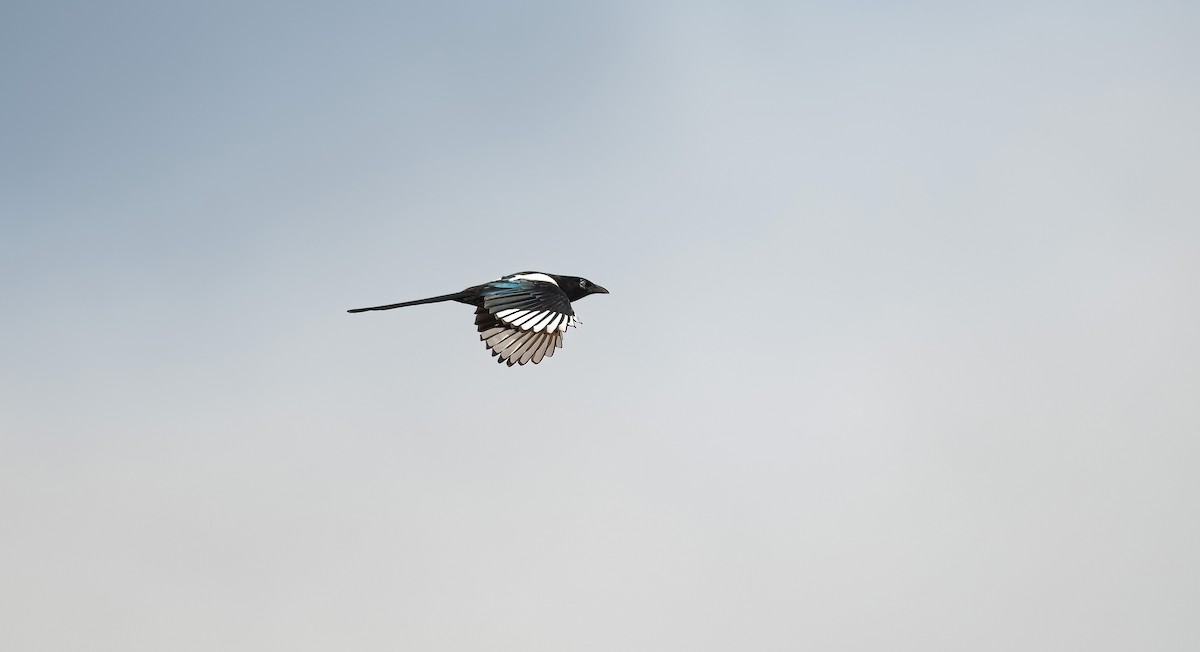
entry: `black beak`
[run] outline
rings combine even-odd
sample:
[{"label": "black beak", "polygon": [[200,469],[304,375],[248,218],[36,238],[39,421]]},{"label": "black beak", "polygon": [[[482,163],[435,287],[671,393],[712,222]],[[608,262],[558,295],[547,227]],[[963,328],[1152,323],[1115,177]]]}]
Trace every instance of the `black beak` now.
[{"label": "black beak", "polygon": [[608,290],[601,286],[593,284],[591,288],[590,293],[598,293],[609,294]]}]

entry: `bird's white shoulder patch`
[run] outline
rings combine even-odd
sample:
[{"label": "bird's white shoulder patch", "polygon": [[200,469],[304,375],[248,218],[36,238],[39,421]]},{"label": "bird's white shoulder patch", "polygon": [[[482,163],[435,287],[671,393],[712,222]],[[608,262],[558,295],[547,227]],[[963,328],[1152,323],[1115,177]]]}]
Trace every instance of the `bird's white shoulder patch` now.
[{"label": "bird's white shoulder patch", "polygon": [[516,274],[511,277],[512,279],[533,281],[538,282],[544,282],[552,284],[556,286],[559,284],[551,277],[543,273],[529,273],[527,274]]}]

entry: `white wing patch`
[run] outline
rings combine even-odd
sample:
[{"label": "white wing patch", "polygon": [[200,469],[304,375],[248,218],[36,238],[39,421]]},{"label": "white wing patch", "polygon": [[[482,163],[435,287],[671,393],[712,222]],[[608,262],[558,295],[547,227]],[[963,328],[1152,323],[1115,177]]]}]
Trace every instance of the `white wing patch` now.
[{"label": "white wing patch", "polygon": [[581,323],[574,315],[568,315],[551,310],[529,310],[507,309],[496,312],[494,316],[505,325],[515,327],[523,331],[543,332],[548,333],[555,331],[564,332],[570,327],[577,327]]},{"label": "white wing patch", "polygon": [[541,332],[548,329],[546,328],[552,319],[559,315],[559,313],[548,312],[540,313],[546,315],[540,318],[532,325],[532,329],[536,332]]},{"label": "white wing patch", "polygon": [[551,277],[543,273],[531,273],[527,274],[517,274],[507,278],[519,280],[524,280],[549,283],[558,286],[557,282]]}]

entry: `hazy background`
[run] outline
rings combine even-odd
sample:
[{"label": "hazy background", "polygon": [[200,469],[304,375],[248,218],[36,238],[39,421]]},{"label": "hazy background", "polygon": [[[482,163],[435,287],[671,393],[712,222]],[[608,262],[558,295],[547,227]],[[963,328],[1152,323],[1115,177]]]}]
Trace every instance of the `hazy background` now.
[{"label": "hazy background", "polygon": [[[453,650],[457,651],[1198,650],[1200,642],[1200,94],[1200,6],[1193,2],[867,3],[239,3],[5,3],[0,14],[0,648],[7,650]],[[512,370],[495,364],[475,335],[470,308],[455,303],[356,316],[345,309],[440,294],[525,269],[586,276],[613,291],[576,305],[584,324],[547,363]]]}]

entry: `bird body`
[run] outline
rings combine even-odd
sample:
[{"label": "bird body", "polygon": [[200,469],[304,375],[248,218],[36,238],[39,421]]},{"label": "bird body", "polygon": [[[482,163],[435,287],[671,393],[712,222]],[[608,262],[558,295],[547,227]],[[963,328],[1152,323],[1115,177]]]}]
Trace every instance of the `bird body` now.
[{"label": "bird body", "polygon": [[583,278],[528,271],[508,275],[487,283],[467,288],[460,292],[393,304],[348,310],[352,313],[391,309],[440,302],[453,301],[476,306],[476,326],[480,336],[497,361],[508,365],[532,363],[536,364],[562,346],[563,336],[567,329],[580,325],[571,303],[591,294],[608,293],[606,289]]}]

